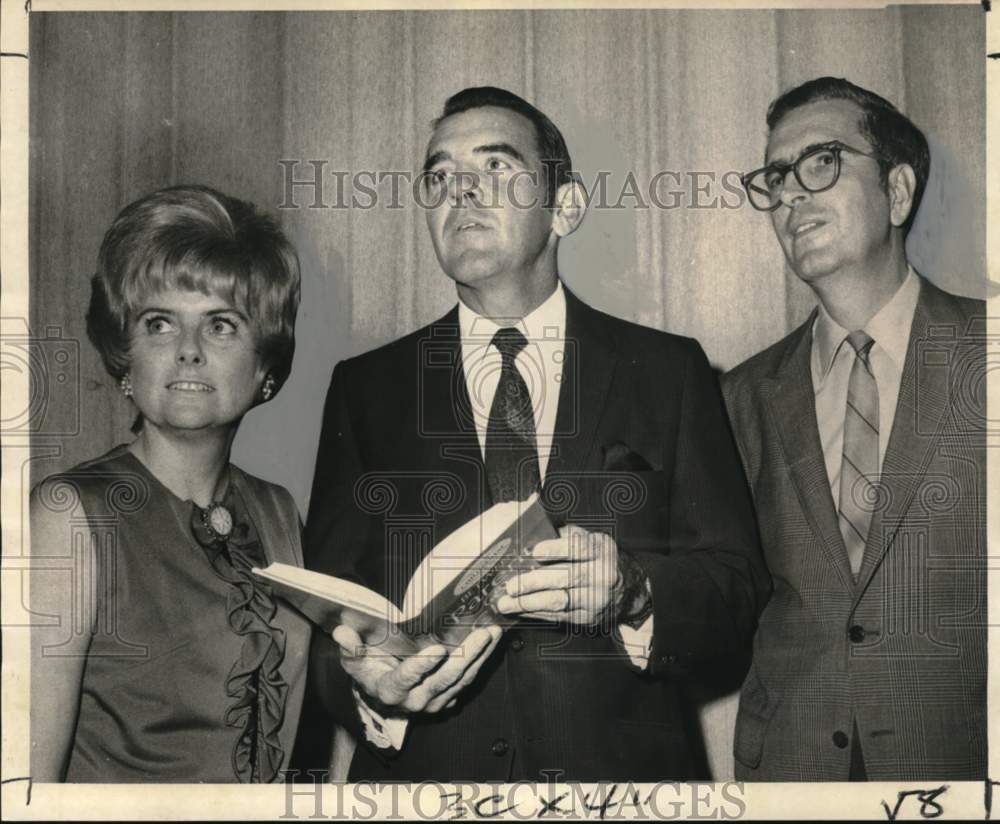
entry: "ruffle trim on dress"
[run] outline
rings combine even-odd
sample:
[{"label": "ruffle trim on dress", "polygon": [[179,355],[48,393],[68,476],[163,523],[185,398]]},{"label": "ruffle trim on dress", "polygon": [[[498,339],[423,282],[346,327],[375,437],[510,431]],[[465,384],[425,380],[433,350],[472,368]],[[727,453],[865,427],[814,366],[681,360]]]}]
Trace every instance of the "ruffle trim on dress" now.
[{"label": "ruffle trim on dress", "polygon": [[234,700],[224,714],[225,725],[240,728],[240,733],[234,745],[231,761],[235,777],[242,783],[270,783],[278,779],[284,756],[279,737],[284,718],[288,687],[280,668],[285,652],[285,632],[270,624],[276,612],[276,605],[267,586],[252,575],[251,568],[261,563],[263,556],[259,539],[249,525],[244,503],[231,486],[225,504],[232,511],[234,527],[227,541],[213,539],[203,525],[199,510],[195,507],[192,516],[192,529],[200,545],[204,548],[215,573],[230,585],[226,606],[229,628],[244,639],[239,658],[232,666],[226,680],[226,694]]}]

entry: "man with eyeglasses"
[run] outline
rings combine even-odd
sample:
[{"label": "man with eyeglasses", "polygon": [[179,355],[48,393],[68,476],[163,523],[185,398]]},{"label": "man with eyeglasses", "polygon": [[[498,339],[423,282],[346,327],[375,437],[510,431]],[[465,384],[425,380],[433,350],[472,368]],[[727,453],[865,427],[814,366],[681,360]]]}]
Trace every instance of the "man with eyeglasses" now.
[{"label": "man with eyeglasses", "polygon": [[986,769],[986,687],[984,303],[944,293],[908,265],[904,243],[926,185],[930,158],[925,135],[888,101],[843,79],[823,77],[790,90],[771,103],[765,167],[743,176],[751,204],[767,214],[791,269],[814,290],[820,304],[801,327],[723,377],[724,394],[756,505],[762,541],[775,589],[755,635],[753,664],[742,689],[735,740],[737,778],[754,781],[914,780],[982,780]]}]

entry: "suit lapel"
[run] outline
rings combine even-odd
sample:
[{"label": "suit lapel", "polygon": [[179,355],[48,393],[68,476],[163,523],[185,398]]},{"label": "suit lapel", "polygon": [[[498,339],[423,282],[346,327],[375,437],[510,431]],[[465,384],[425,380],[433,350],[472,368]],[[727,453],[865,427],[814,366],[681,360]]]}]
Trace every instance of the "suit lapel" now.
[{"label": "suit lapel", "polygon": [[588,464],[588,460],[594,448],[596,434],[607,400],[617,361],[614,341],[600,315],[574,296],[569,290],[565,290],[567,307],[565,337],[566,343],[552,451],[545,478],[582,471]]},{"label": "suit lapel", "polygon": [[832,496],[817,425],[810,363],[814,312],[795,334],[783,359],[773,376],[764,381],[764,391],[771,419],[776,422],[776,428],[792,481],[807,519],[829,562],[835,569],[844,587],[850,589],[854,583]]},{"label": "suit lapel", "polygon": [[[939,308],[941,292],[922,279],[920,294],[912,323],[893,425],[883,462],[880,480],[882,506],[873,513],[860,574],[857,598],[861,596],[894,540],[917,489],[923,481],[927,467],[933,456],[951,401],[948,364],[956,364],[958,340],[965,329],[955,330],[953,325],[961,323],[961,318],[953,318],[951,325],[940,327],[950,335],[933,334],[932,321],[942,324],[949,322],[947,307]],[[925,349],[934,351],[926,359]]]},{"label": "suit lapel", "polygon": [[462,363],[462,354],[457,306],[451,312],[428,328],[426,335],[419,340],[415,360],[419,367],[420,381],[417,387],[417,417],[415,424],[421,457],[416,465],[428,470],[454,474],[460,483],[463,502],[456,510],[440,520],[438,540],[449,532],[489,506],[489,501],[483,498],[485,487],[483,461]]}]

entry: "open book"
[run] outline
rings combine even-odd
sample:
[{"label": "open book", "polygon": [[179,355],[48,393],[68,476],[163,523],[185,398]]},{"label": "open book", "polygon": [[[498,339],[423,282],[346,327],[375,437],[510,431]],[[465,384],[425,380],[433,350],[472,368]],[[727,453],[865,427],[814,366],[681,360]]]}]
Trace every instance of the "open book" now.
[{"label": "open book", "polygon": [[410,580],[401,609],[377,593],[355,582],[275,562],[264,569],[254,568],[253,573],[269,582],[273,593],[281,597],[327,632],[343,622],[355,629],[366,644],[384,653],[403,658],[437,642],[457,646],[474,628],[491,624],[509,625],[517,619],[495,612],[495,601],[503,594],[506,581],[517,573],[539,566],[530,553],[536,543],[558,536],[536,494],[526,501],[499,503],[450,534],[428,553]]}]

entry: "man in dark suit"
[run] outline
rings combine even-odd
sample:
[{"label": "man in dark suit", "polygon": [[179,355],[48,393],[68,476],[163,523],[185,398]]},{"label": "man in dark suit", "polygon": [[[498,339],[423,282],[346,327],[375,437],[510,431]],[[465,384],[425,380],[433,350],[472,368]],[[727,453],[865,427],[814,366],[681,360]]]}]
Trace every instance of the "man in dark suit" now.
[{"label": "man in dark suit", "polygon": [[930,162],[927,142],[918,128],[884,99],[843,79],[819,78],[783,94],[769,107],[766,167],[743,178],[753,206],[770,212],[773,228],[792,270],[814,290],[820,305],[797,330],[724,376],[723,389],[753,495],[774,590],[755,637],[753,664],[742,689],[735,740],[738,779],[763,781],[906,780],[984,779],[986,767],[985,304],[944,292],[913,271],[903,245],[925,187]]},{"label": "man in dark suit", "polygon": [[[750,501],[712,370],[697,342],[629,324],[589,308],[560,284],[556,266],[558,242],[578,226],[585,210],[563,138],[549,118],[511,92],[484,86],[450,97],[429,141],[425,166],[428,225],[439,262],[456,284],[460,304],[442,319],[389,345],[337,365],[325,411],[306,537],[307,566],[358,580],[398,603],[415,567],[434,543],[496,502],[525,499],[538,489],[561,537],[535,546],[543,567],[511,581],[497,608],[520,619],[509,631],[478,630],[458,653],[439,649],[401,663],[377,657],[346,626],[315,641],[311,676],[329,710],[361,740],[349,774],[354,780],[688,779],[702,776],[679,684],[688,675],[741,678],[748,661],[750,638],[769,586],[759,554]],[[336,689],[345,669],[353,677],[351,692]]]}]

